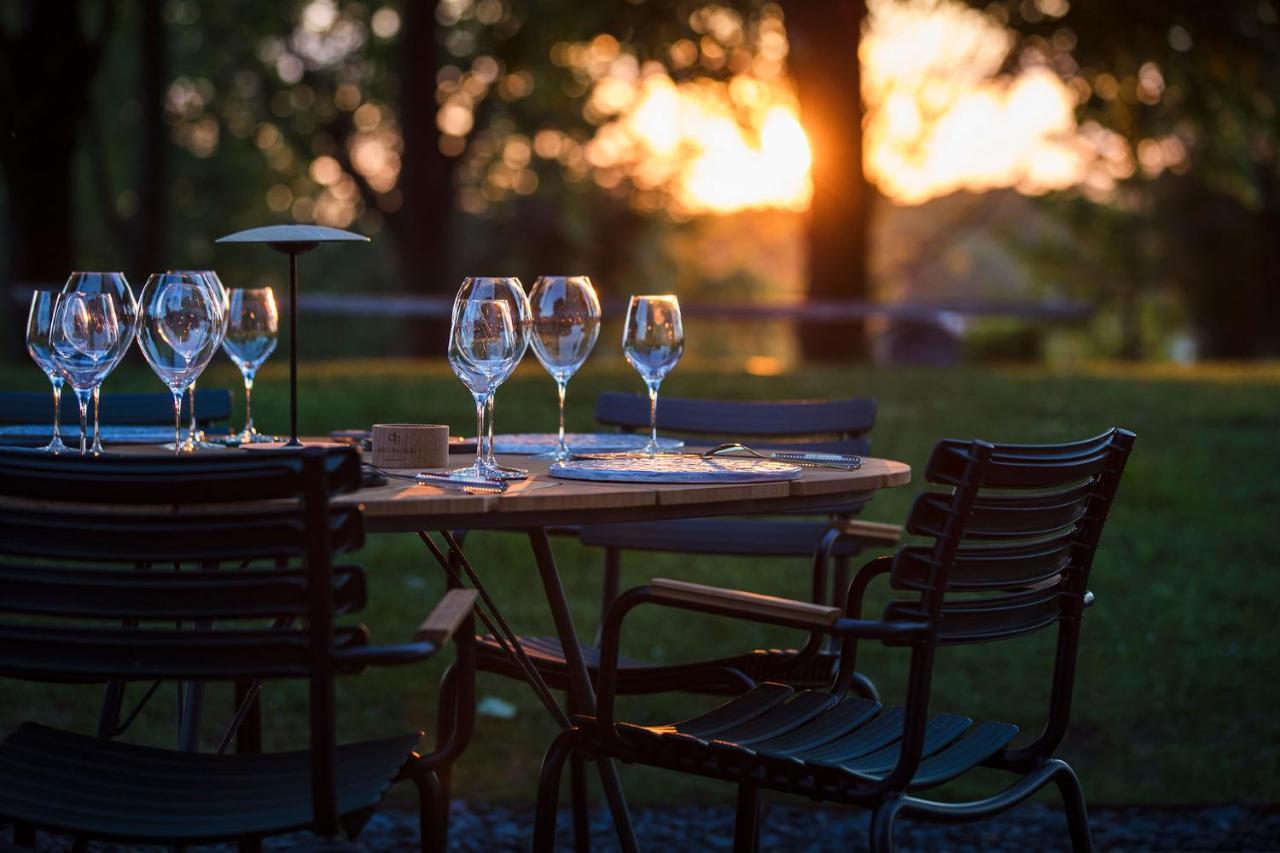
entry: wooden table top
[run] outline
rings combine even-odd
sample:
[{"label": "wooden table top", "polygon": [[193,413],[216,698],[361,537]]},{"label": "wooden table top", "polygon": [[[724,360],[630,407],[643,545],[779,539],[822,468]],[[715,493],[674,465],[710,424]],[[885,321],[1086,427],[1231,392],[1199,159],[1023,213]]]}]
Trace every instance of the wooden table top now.
[{"label": "wooden table top", "polygon": [[[670,518],[791,511],[830,506],[858,499],[869,491],[910,483],[911,467],[899,461],[867,458],[857,471],[805,469],[799,480],[721,485],[697,484],[602,483],[551,478],[547,473],[549,461],[529,456],[498,456],[502,464],[529,470],[530,479],[512,484],[502,495],[477,495],[392,480],[388,485],[368,488],[335,500],[340,503],[361,503],[365,506],[366,526],[371,531],[411,531],[444,527],[474,529],[509,529],[559,525],[660,520]],[[458,467],[470,463],[470,455],[454,455],[450,460]]]}]

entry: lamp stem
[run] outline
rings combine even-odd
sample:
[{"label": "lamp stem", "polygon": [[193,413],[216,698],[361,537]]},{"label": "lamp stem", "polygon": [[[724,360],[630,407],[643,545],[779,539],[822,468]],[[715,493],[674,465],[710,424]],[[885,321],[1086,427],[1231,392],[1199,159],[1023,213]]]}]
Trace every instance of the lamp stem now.
[{"label": "lamp stem", "polygon": [[291,437],[286,446],[291,447],[301,446],[298,436],[297,417],[297,280],[297,251],[289,251],[290,265],[290,428]]}]

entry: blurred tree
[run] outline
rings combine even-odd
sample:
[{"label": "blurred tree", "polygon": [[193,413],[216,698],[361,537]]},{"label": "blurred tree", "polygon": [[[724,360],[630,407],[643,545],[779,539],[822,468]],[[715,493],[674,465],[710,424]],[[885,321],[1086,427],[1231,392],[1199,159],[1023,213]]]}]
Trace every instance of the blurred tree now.
[{"label": "blurred tree", "polygon": [[1011,0],[1005,3],[973,3],[1006,20],[1021,36],[1010,62],[1024,66],[1049,65],[1076,89],[1086,132],[1092,123],[1115,132],[1128,149],[1133,175],[1104,200],[1124,214],[1109,235],[1117,262],[1107,274],[1116,287],[1124,331],[1121,352],[1132,357],[1142,353],[1139,316],[1144,292],[1165,281],[1178,289],[1196,334],[1201,356],[1242,358],[1280,355],[1276,318],[1280,317],[1280,65],[1280,15],[1273,0],[1130,0],[1121,4],[1102,0]]},{"label": "blurred tree", "polygon": [[104,45],[112,29],[116,3],[26,1],[6,6],[0,20],[0,161],[5,178],[11,253],[10,278],[22,282],[60,282],[72,267],[73,171],[91,84],[99,68]]}]

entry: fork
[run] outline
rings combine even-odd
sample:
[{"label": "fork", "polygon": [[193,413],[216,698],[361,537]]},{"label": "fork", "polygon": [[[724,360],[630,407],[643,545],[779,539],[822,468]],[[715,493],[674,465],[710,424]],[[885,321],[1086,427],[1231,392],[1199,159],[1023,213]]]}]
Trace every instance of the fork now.
[{"label": "fork", "polygon": [[862,464],[862,458],[851,455],[828,453],[810,453],[798,451],[779,451],[763,454],[743,444],[734,442],[720,445],[700,454],[704,459],[736,452],[743,452],[753,457],[768,461],[786,462],[803,467],[832,469],[849,471],[859,469]]},{"label": "fork", "polygon": [[502,494],[507,490],[506,481],[493,481],[476,478],[460,478],[445,474],[422,472],[415,474],[405,474],[395,473],[366,463],[366,467],[378,474],[387,478],[446,488],[455,488],[474,494]]}]

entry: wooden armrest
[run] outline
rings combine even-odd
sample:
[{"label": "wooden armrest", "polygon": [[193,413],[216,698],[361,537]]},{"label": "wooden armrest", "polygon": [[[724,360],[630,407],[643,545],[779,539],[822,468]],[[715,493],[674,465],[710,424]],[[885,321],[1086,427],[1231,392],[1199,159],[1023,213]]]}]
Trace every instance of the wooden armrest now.
[{"label": "wooden armrest", "polygon": [[420,641],[424,640],[440,646],[447,642],[471,613],[477,594],[476,590],[466,589],[454,589],[448,591],[415,632],[414,639]]},{"label": "wooden armrest", "polygon": [[669,579],[652,579],[649,584],[656,600],[663,600],[729,609],[748,617],[754,616],[770,619],[780,619],[807,624],[819,628],[831,628],[843,615],[839,608],[737,590],[733,590]]},{"label": "wooden armrest", "polygon": [[844,534],[859,539],[879,544],[896,545],[900,543],[903,535],[903,529],[901,525],[860,520],[856,519],[839,519],[832,523],[834,527]]}]

